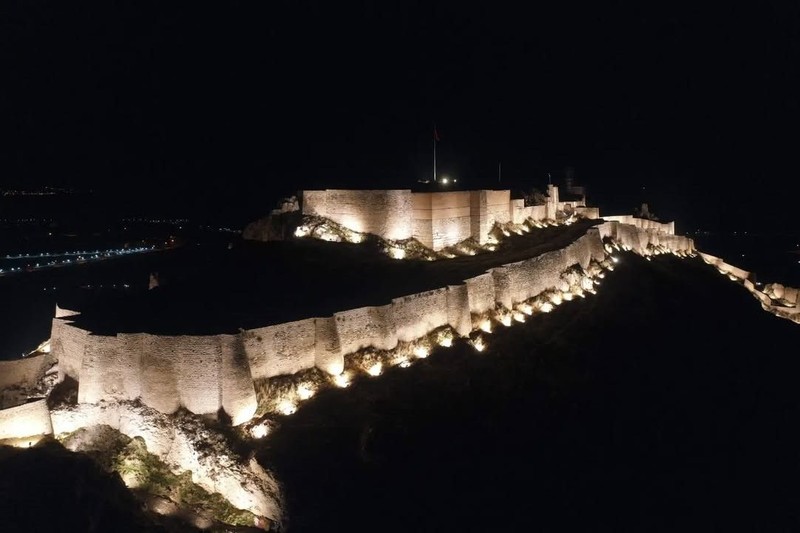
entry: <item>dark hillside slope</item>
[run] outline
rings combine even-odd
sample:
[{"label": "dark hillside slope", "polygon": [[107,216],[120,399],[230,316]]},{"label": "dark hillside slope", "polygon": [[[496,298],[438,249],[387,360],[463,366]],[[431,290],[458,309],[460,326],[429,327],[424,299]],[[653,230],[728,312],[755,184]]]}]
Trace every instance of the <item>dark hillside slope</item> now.
[{"label": "dark hillside slope", "polygon": [[450,350],[441,349],[409,369],[393,369],[380,378],[360,381],[345,390],[326,391],[306,404],[273,435],[260,455],[286,485],[290,531],[567,531],[784,530],[800,528],[797,506],[800,474],[800,387],[796,386],[800,362],[795,355],[800,337],[798,325],[767,314],[747,292],[699,261],[660,257],[651,262],[625,253],[618,269],[606,277],[598,295],[564,305],[553,312],[489,336],[490,349],[480,355],[462,343]]}]

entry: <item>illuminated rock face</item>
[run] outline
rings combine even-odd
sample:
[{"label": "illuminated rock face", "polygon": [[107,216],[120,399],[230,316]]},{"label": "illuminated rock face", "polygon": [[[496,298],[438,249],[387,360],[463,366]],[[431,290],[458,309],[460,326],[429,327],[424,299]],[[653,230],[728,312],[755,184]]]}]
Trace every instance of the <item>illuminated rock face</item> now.
[{"label": "illuminated rock face", "polygon": [[[280,489],[275,479],[253,460],[246,461],[239,458],[228,448],[223,438],[208,429],[196,420],[189,417],[169,417],[151,408],[130,403],[102,403],[60,407],[52,412],[52,428],[50,432],[57,435],[74,431],[80,428],[100,424],[107,425],[130,437],[142,437],[149,451],[168,464],[176,473],[190,471],[193,481],[208,491],[220,493],[236,507],[278,522],[282,519]],[[48,424],[51,416],[44,406]]]}]

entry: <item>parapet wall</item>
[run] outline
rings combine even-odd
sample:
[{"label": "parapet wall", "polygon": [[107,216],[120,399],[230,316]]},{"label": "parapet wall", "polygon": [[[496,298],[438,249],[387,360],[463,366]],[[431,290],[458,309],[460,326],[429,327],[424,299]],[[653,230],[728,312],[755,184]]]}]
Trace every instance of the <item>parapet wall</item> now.
[{"label": "parapet wall", "polygon": [[10,361],[0,361],[0,390],[17,386],[30,388],[34,386],[44,375],[56,360],[52,352]]},{"label": "parapet wall", "polygon": [[39,400],[0,411],[0,441],[7,439],[23,439],[31,437],[38,437],[53,434],[53,429],[49,410],[45,400]]},{"label": "parapet wall", "polygon": [[[146,334],[93,335],[74,326],[68,317],[54,319],[51,345],[63,366],[59,375],[73,377],[79,381],[79,403],[96,403],[106,400],[132,400],[140,398],[143,403],[164,413],[172,413],[182,406],[197,414],[214,413],[223,407],[236,424],[249,420],[255,412],[256,402],[253,380],[294,373],[315,367],[332,374],[342,372],[345,355],[367,348],[390,351],[400,342],[411,342],[447,324],[464,336],[472,329],[472,317],[494,310],[498,305],[508,308],[550,289],[560,287],[562,273],[575,265],[586,268],[592,260],[602,260],[605,256],[603,237],[609,236],[639,253],[649,254],[652,246],[663,246],[670,250],[692,252],[692,239],[659,232],[653,226],[646,229],[612,220],[588,229],[586,234],[564,248],[522,261],[499,266],[459,284],[396,298],[385,305],[365,307],[338,312],[330,317],[317,317],[245,331],[237,335],[195,336],[158,336]],[[511,217],[510,211],[493,215]]]}]

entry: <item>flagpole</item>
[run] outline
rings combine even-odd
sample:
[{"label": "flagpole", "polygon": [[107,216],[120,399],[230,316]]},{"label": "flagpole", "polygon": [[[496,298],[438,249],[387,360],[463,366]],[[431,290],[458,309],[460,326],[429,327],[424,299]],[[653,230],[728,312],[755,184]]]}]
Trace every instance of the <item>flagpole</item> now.
[{"label": "flagpole", "polygon": [[434,123],[433,147],[433,182],[435,183],[437,182],[436,161],[436,146],[437,142],[436,135],[436,128]]}]

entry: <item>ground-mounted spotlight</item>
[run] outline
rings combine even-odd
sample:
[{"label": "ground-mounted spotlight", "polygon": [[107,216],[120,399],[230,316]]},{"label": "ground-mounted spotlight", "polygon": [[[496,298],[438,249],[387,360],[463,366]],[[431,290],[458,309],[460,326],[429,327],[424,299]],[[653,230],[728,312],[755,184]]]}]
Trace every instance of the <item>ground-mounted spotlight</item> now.
[{"label": "ground-mounted spotlight", "polygon": [[351,382],[350,381],[350,377],[348,373],[344,372],[340,374],[333,377],[333,384],[340,388],[345,388],[349,386]]},{"label": "ground-mounted spotlight", "polygon": [[436,341],[440,346],[447,347],[452,347],[454,338],[452,332],[448,330],[438,332]]},{"label": "ground-mounted spotlight", "polygon": [[487,345],[484,339],[480,335],[473,340],[472,339],[471,343],[475,350],[479,352],[483,352],[486,349]]},{"label": "ground-mounted spotlight", "polygon": [[280,401],[277,407],[278,412],[284,415],[289,415],[293,414],[297,411],[297,407],[295,403],[289,399],[285,399]]},{"label": "ground-mounted spotlight", "polygon": [[305,400],[309,399],[315,395],[316,391],[315,387],[309,383],[302,383],[298,386],[297,391],[298,396],[301,400]]},{"label": "ground-mounted spotlight", "polygon": [[270,429],[266,422],[264,422],[255,425],[250,428],[250,434],[253,438],[260,439],[266,437],[269,433]]}]

